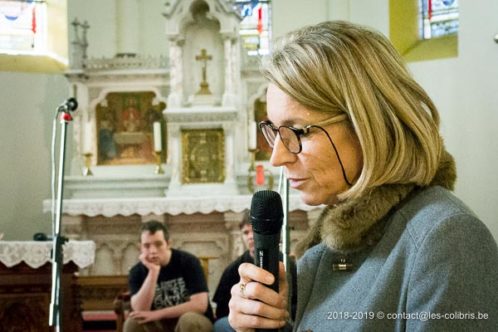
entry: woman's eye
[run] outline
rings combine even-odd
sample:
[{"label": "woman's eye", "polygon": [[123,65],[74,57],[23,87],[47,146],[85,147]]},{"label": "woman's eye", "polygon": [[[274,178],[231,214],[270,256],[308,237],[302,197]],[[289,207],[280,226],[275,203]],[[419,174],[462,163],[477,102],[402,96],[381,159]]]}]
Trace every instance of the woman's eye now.
[{"label": "woman's eye", "polygon": [[304,130],[300,129],[299,131],[299,135],[302,137],[307,137],[310,133],[310,131],[308,130]]}]

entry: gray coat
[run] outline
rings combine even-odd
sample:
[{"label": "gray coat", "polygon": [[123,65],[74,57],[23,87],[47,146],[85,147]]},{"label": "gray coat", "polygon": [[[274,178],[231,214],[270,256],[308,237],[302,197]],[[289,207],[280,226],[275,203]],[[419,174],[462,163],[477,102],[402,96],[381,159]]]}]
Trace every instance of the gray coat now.
[{"label": "gray coat", "polygon": [[[408,195],[374,226],[380,236],[369,238],[362,232],[360,245],[344,245],[338,249],[330,245],[331,241],[327,241],[323,225],[332,221],[321,221],[321,232],[322,241],[308,250],[298,263],[298,305],[294,331],[498,331],[498,249],[495,241],[487,228],[467,207],[447,190],[439,186],[432,186]],[[352,264],[346,271],[334,270],[340,263]]]}]

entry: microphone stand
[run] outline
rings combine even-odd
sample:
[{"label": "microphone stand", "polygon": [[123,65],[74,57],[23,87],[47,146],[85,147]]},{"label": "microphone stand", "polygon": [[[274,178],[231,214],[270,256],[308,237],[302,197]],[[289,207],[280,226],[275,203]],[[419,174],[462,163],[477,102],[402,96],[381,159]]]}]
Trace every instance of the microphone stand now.
[{"label": "microphone stand", "polygon": [[288,179],[283,175],[283,167],[281,167],[280,182],[281,188],[283,192],[283,214],[282,237],[282,241],[283,261],[286,273],[286,277],[288,286],[288,308],[289,312],[291,312],[293,288],[297,285],[293,285],[292,271],[291,270],[292,268],[290,264],[290,237],[289,214],[289,183]]},{"label": "microphone stand", "polygon": [[61,106],[56,110],[60,114],[61,134],[58,175],[58,185],[56,203],[55,216],[52,252],[52,282],[49,325],[54,327],[56,332],[63,332],[61,321],[62,313],[62,305],[61,278],[63,262],[63,244],[68,240],[60,235],[62,210],[64,174],[67,126],[73,119],[69,112],[73,110],[71,106]]}]

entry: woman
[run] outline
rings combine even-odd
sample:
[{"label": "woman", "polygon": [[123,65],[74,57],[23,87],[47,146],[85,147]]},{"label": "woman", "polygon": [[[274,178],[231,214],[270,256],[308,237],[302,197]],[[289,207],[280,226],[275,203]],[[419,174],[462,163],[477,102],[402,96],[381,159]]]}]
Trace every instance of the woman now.
[{"label": "woman", "polygon": [[[294,324],[294,331],[411,331],[415,330],[448,331],[491,330],[498,325],[498,298],[495,293],[498,282],[498,249],[490,232],[464,204],[451,194],[456,176],[453,158],[445,151],[439,132],[439,118],[436,108],[424,90],[412,79],[392,45],[380,34],[359,26],[344,22],[327,22],[301,29],[286,36],[263,67],[263,73],[270,83],[267,94],[268,121],[259,124],[273,150],[270,162],[276,166],[283,166],[292,187],[299,191],[304,202],[311,205],[328,205],[297,248],[298,261],[298,306]],[[240,282],[232,288],[229,322],[238,331],[249,331],[255,328],[280,328],[287,322],[285,279],[282,274],[280,295],[261,284],[272,284],[272,275],[247,262],[239,268]]]}]

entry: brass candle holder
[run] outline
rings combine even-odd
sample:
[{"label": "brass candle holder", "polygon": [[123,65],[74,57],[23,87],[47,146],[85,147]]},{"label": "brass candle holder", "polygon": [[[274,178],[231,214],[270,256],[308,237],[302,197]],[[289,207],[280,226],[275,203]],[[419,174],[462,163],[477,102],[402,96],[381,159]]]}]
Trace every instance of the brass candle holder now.
[{"label": "brass candle holder", "polygon": [[258,150],[257,148],[253,149],[249,148],[248,150],[250,154],[250,162],[248,170],[247,182],[248,188],[251,193],[254,193],[254,181],[256,169],[255,168],[255,164],[256,154]]},{"label": "brass candle holder", "polygon": [[156,165],[154,173],[157,174],[164,174],[164,169],[162,168],[161,157],[161,151],[155,151]]},{"label": "brass candle holder", "polygon": [[85,166],[83,169],[83,176],[93,176],[93,172],[91,170],[91,159],[93,154],[89,152],[83,154]]}]

